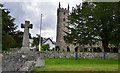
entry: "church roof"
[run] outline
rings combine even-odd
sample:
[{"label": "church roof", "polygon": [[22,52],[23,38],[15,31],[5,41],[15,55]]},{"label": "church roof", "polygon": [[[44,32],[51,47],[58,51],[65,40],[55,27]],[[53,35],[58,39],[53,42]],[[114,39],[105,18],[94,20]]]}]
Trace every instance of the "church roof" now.
[{"label": "church roof", "polygon": [[55,42],[54,42],[49,38],[48,38],[44,40],[43,43],[47,42],[49,40],[53,43],[51,44],[55,44]]}]

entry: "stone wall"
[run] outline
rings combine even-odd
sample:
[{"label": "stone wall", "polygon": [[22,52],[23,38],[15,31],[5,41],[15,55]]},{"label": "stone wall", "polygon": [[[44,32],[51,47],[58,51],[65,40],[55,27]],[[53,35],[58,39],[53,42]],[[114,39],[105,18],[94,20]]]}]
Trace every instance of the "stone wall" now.
[{"label": "stone wall", "polygon": [[[45,58],[75,58],[75,52],[40,52],[39,55],[40,57]],[[102,53],[96,53],[82,52],[78,52],[78,57],[81,58],[93,58],[102,59],[104,56],[104,54]],[[105,53],[105,57],[107,59],[118,59],[118,53]]]},{"label": "stone wall", "polygon": [[6,52],[2,53],[2,69],[3,73],[5,71],[30,71],[35,68],[36,63],[38,58],[40,58],[37,52],[22,53],[18,51],[16,52]]},{"label": "stone wall", "polygon": [[[37,63],[39,66],[44,66],[44,62],[42,65],[42,60],[44,58],[75,58],[75,52],[34,52],[24,53],[20,53],[19,51],[17,52],[8,52],[0,53],[0,56],[2,56],[2,71],[30,71],[36,67],[37,67]],[[104,54],[103,56],[103,53],[95,53],[79,52],[78,55],[79,58],[96,58],[100,59],[103,58]],[[118,59],[118,53],[106,53],[106,59]],[[39,60],[40,58],[41,60]]]}]

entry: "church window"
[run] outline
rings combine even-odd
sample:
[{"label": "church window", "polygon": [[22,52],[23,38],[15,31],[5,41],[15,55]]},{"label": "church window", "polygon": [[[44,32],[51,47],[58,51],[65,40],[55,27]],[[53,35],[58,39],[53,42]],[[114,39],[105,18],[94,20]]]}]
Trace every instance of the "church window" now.
[{"label": "church window", "polygon": [[65,15],[65,11],[63,14]]},{"label": "church window", "polygon": [[65,18],[63,18],[63,21],[65,21]]}]

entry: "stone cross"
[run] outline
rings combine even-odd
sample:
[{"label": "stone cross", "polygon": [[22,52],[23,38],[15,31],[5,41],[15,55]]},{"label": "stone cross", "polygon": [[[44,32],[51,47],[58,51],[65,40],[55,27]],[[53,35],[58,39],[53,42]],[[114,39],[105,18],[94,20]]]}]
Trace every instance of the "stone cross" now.
[{"label": "stone cross", "polygon": [[24,28],[24,33],[23,38],[22,47],[29,47],[29,28],[31,28],[32,30],[33,25],[29,23],[31,22],[29,21],[25,21],[25,24],[21,24],[21,28]]}]

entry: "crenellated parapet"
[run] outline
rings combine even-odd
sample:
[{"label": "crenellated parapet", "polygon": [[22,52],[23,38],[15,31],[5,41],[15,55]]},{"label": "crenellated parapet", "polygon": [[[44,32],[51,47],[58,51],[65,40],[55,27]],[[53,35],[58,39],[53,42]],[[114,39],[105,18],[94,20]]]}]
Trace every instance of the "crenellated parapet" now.
[{"label": "crenellated parapet", "polygon": [[66,8],[58,8],[58,10],[57,8],[58,12],[64,12],[69,13],[69,10]]},{"label": "crenellated parapet", "polygon": [[68,8],[65,8],[61,7],[60,3],[59,1],[59,6],[57,10],[57,12],[64,12],[69,13],[69,5],[68,3]]}]

